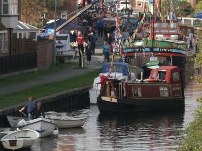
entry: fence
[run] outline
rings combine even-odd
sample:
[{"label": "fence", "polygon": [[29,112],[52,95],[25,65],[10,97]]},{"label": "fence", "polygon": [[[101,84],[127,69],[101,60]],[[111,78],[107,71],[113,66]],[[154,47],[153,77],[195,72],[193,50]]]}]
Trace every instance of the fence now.
[{"label": "fence", "polygon": [[202,19],[195,18],[181,17],[176,18],[181,22],[181,24],[185,25],[198,26],[202,26]]},{"label": "fence", "polygon": [[12,42],[11,49],[8,54],[9,55],[0,56],[0,75],[15,72],[24,71],[22,70],[32,69],[37,67],[37,42],[35,41],[30,40],[26,39],[12,39],[11,44]]},{"label": "fence", "polygon": [[0,57],[0,75],[5,74],[11,73],[13,72],[17,72],[29,69],[32,69],[37,67],[37,53],[35,52],[29,52],[31,53],[26,53],[13,55],[9,56]]}]

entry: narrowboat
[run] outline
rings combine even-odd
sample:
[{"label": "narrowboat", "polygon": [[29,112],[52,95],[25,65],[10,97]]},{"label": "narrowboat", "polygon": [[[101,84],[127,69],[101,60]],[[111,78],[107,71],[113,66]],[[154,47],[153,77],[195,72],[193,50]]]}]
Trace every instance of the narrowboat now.
[{"label": "narrowboat", "polygon": [[130,66],[128,63],[118,62],[114,62],[112,68],[112,69],[110,72],[111,63],[107,62],[109,63],[104,63],[102,66],[101,72],[98,77],[95,78],[93,84],[92,88],[89,91],[90,103],[92,104],[96,104],[97,102],[97,98],[100,93],[101,85],[101,79],[103,76],[106,77],[110,74],[111,78],[121,79],[125,79],[132,78],[136,75],[134,74],[139,74],[137,73],[144,70],[142,69],[134,66]]},{"label": "narrowboat", "polygon": [[175,109],[184,108],[184,90],[182,77],[180,68],[176,66],[158,66],[152,69],[148,78],[143,79],[144,76],[143,71],[140,79],[131,80],[127,80],[121,79],[123,80],[114,79],[109,77],[102,83],[100,94],[97,99],[97,103],[100,113],[109,112],[129,112],[146,111],[155,110],[155,111]]}]

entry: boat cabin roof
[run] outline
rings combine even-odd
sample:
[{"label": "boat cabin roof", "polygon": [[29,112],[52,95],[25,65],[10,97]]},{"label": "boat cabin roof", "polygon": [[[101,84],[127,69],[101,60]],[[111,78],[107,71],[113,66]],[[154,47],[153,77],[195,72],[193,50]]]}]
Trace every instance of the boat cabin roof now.
[{"label": "boat cabin roof", "polygon": [[168,83],[178,84],[181,83],[181,79],[180,72],[181,70],[176,66],[160,66],[159,68],[153,69],[151,71],[150,75],[150,79],[155,79],[165,81]]},{"label": "boat cabin roof", "polygon": [[[129,64],[128,63],[118,62],[114,62],[114,65],[112,67],[112,72],[116,72],[123,73],[123,75],[128,76],[130,73],[129,68]],[[108,73],[110,70],[111,63],[106,63],[102,65],[102,73]]]}]

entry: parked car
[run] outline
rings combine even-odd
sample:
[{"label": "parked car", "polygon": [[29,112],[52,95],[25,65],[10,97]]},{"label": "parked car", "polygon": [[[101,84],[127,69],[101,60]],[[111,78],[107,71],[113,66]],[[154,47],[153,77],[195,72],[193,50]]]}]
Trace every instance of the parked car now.
[{"label": "parked car", "polygon": [[202,9],[199,13],[194,15],[195,18],[199,18],[202,19]]}]

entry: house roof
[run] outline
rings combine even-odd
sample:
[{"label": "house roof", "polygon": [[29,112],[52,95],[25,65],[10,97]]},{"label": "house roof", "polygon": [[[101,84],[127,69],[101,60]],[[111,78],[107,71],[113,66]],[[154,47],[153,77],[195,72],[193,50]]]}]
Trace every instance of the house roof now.
[{"label": "house roof", "polygon": [[15,26],[14,30],[19,30],[32,31],[38,31],[38,28],[23,22],[19,21],[18,22],[18,23],[16,27]]},{"label": "house roof", "polygon": [[[65,26],[64,29],[71,30],[71,29],[74,30],[81,30],[84,28],[82,26],[75,24],[71,22]],[[59,19],[57,20],[56,21],[56,28],[57,28],[62,25],[62,24],[66,22],[67,21],[63,19]],[[47,29],[54,29],[54,21],[48,24],[43,28]]]}]

